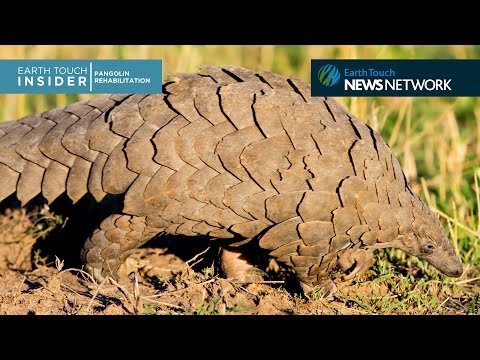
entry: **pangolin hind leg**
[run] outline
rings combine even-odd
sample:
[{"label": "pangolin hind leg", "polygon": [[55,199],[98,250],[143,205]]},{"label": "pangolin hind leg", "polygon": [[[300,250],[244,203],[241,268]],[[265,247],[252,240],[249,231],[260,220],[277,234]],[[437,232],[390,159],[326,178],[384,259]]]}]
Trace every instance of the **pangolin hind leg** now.
[{"label": "pangolin hind leg", "polygon": [[139,247],[162,231],[158,229],[147,226],[145,222],[145,217],[139,217],[127,215],[115,214],[103,220],[99,227],[86,242],[81,252],[81,260],[85,264],[85,268],[97,281],[101,281],[109,276],[115,276],[120,266],[132,251]]},{"label": "pangolin hind leg", "polygon": [[255,266],[244,250],[245,249],[234,247],[224,247],[221,251],[221,269],[226,278],[242,282],[249,282],[262,281],[266,275],[265,272]]}]

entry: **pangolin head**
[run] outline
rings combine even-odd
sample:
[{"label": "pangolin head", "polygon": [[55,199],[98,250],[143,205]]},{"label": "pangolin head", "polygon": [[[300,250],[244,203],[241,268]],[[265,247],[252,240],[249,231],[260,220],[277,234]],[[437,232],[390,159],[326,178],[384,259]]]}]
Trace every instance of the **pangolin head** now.
[{"label": "pangolin head", "polygon": [[454,251],[439,220],[433,213],[417,196],[412,196],[412,209],[414,220],[411,227],[400,228],[400,233],[398,237],[394,242],[394,246],[403,250],[409,254],[413,255],[425,260],[447,276],[456,277],[460,277],[463,273],[462,263]]}]

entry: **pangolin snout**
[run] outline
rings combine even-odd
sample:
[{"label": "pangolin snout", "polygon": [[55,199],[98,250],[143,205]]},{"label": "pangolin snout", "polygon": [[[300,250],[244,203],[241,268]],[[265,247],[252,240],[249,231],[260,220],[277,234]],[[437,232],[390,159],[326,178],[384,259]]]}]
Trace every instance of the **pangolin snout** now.
[{"label": "pangolin snout", "polygon": [[430,262],[442,272],[446,275],[452,277],[460,277],[463,273],[463,267],[461,261],[454,255],[450,255],[447,261],[442,263],[437,266],[431,260]]},{"label": "pangolin snout", "polygon": [[455,277],[460,277],[463,273],[463,267],[459,261],[458,263],[453,266],[452,267],[447,269],[443,272],[448,276]]}]

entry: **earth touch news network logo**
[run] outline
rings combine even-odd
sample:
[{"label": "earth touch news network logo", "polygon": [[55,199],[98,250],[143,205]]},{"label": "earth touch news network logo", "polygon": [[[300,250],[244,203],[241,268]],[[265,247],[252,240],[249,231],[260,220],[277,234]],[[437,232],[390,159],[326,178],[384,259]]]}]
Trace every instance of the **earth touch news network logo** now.
[{"label": "earth touch news network logo", "polygon": [[480,96],[480,60],[475,60],[460,59],[456,60],[444,59],[417,59],[413,60],[407,59],[396,60],[388,59],[364,59],[358,60],[336,59],[312,59],[311,66],[311,82],[312,96]]},{"label": "earth touch news network logo", "polygon": [[321,84],[328,87],[336,85],[339,82],[340,78],[340,73],[338,69],[333,65],[329,64],[325,64],[319,69],[318,74],[318,78]]}]

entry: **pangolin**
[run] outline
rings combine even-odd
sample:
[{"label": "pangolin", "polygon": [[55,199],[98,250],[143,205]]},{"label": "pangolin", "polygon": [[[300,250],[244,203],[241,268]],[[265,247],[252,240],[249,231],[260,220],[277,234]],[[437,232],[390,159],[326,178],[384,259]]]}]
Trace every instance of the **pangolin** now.
[{"label": "pangolin", "polygon": [[99,203],[108,193],[123,196],[123,210],[105,218],[84,244],[81,257],[86,269],[98,280],[114,275],[130,252],[158,234],[206,235],[222,245],[221,263],[225,276],[243,281],[258,273],[243,253],[244,244],[253,241],[268,252],[270,256],[292,268],[304,291],[326,283],[335,268],[344,269],[348,279],[365,273],[372,265],[373,251],[380,248],[395,247],[425,260],[448,276],[459,277],[463,271],[461,263],[452,248],[438,219],[409,186],[397,160],[389,147],[377,132],[351,115],[331,98],[311,96],[310,85],[298,79],[289,79],[271,72],[257,72],[235,66],[202,66],[199,74],[174,74],[178,81],[165,83],[163,93],[102,96],[17,120],[0,124],[0,201],[15,193],[23,206],[40,193],[49,204],[65,192],[74,203],[89,192]]}]

